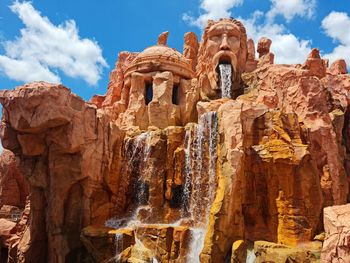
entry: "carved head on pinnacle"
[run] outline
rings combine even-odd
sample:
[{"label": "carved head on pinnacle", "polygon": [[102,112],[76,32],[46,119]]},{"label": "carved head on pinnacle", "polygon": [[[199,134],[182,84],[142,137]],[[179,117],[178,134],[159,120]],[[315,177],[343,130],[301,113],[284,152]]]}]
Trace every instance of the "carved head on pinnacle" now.
[{"label": "carved head on pinnacle", "polygon": [[204,32],[200,45],[199,52],[199,60],[197,68],[197,74],[199,78],[199,84],[201,88],[201,94],[203,98],[214,99],[221,98],[221,93],[219,79],[218,68],[220,64],[230,64],[232,68],[232,76],[231,97],[236,98],[241,93],[240,86],[241,74],[244,70],[247,57],[247,37],[245,28],[241,22],[235,19],[230,18],[228,19],[221,19],[218,21],[209,20]]}]

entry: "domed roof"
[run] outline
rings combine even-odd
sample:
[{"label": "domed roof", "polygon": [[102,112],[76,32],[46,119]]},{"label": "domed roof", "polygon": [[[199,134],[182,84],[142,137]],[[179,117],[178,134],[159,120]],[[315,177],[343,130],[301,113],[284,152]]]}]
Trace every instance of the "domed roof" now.
[{"label": "domed roof", "polygon": [[125,73],[125,78],[129,77],[133,72],[147,73],[151,72],[160,71],[169,71],[177,75],[187,78],[191,78],[195,75],[191,67],[191,61],[183,56],[181,53],[174,49],[164,45],[156,45],[147,48],[142,52],[138,54],[131,64],[127,69]]},{"label": "domed roof", "polygon": [[142,52],[135,58],[135,61],[140,60],[145,58],[154,56],[165,57],[174,61],[182,61],[186,63],[188,62],[183,56],[182,54],[175,49],[169,47],[164,45],[155,45],[147,48]]}]

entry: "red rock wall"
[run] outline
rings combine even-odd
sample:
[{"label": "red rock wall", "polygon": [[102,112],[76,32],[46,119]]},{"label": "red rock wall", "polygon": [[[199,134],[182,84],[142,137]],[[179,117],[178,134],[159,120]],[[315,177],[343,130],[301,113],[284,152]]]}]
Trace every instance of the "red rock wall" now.
[{"label": "red rock wall", "polygon": [[20,208],[24,208],[27,195],[28,195],[28,186],[22,174],[19,169],[16,159],[13,153],[5,149],[4,149],[0,156],[0,210],[2,205],[6,205],[15,206]]},{"label": "red rock wall", "polygon": [[[88,226],[103,226],[107,219],[128,217],[144,202],[148,206],[138,210],[140,220],[147,224],[171,223],[182,218],[186,227],[202,223],[207,229],[201,260],[205,262],[223,262],[228,256],[235,240],[264,240],[292,246],[309,242],[323,230],[322,207],[344,204],[349,200],[350,143],[349,106],[350,75],[346,74],[340,65],[329,70],[317,50],[313,50],[303,65],[273,65],[271,58],[243,75],[236,84],[242,84],[244,94],[234,100],[226,98],[210,100],[206,97],[200,97],[197,79],[182,79],[171,72],[132,73],[128,85],[124,83],[124,72],[136,54],[122,53],[116,68],[111,74],[111,81],[106,97],[95,97],[92,103],[86,103],[64,86],[39,82],[25,85],[14,90],[0,92],[0,101],[3,105],[3,117],[1,125],[1,136],[4,147],[12,151],[19,160],[18,164],[29,186],[30,212],[28,221],[28,208],[18,229],[16,242],[10,244],[10,251],[18,262],[78,262],[82,251],[94,251],[83,236],[85,248],[81,244],[81,230]],[[15,160],[5,154],[6,165],[1,164],[0,197],[7,202],[23,207],[27,189],[16,169],[8,165]],[[209,180],[210,155],[208,130],[198,137],[201,117],[216,111],[217,121],[214,181]],[[189,204],[194,198],[199,205],[192,211],[187,211],[177,197],[186,184],[187,169],[191,169]],[[176,238],[165,228],[160,240],[167,251],[160,257],[164,260],[171,258],[172,243]],[[146,106],[144,88],[146,77],[154,80],[154,100]],[[172,93],[175,80],[180,84],[180,105],[172,104]],[[130,241],[124,252],[132,258],[133,252],[142,249]],[[186,239],[176,244],[177,255],[184,255]],[[148,225],[145,229],[154,236],[156,226]],[[208,196],[209,186],[215,189],[214,197]],[[193,158],[189,168],[185,166],[186,158]],[[145,242],[154,248],[154,242],[146,238]],[[192,51],[187,47],[191,59],[197,47]],[[146,195],[138,196],[144,190]],[[195,151],[187,152],[192,147]]]}]

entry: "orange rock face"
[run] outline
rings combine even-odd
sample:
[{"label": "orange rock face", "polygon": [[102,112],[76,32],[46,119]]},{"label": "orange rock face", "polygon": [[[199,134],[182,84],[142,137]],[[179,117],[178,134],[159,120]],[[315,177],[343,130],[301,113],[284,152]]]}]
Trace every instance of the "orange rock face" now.
[{"label": "orange rock face", "polygon": [[330,71],[331,74],[336,75],[343,74],[347,74],[347,67],[346,63],[344,59],[341,59],[334,61],[330,67],[329,71]]},{"label": "orange rock face", "polygon": [[[4,109],[1,134],[3,146],[14,153],[29,187],[30,211],[29,204],[13,231],[13,241],[6,244],[11,255],[19,262],[32,262],[39,257],[43,262],[119,261],[124,262],[217,262],[244,260],[250,242],[255,242],[255,251],[262,261],[277,258],[281,263],[296,257],[301,260],[314,260],[320,251],[320,244],[314,245],[314,237],[326,229],[326,240],[323,255],[327,257],[338,249],[332,238],[327,239],[328,228],[321,220],[324,207],[344,204],[349,200],[350,148],[349,104],[350,75],[346,74],[344,62],[338,61],[330,67],[314,48],[303,65],[274,65],[274,55],[270,52],[271,40],[263,37],[258,44],[259,61],[255,59],[255,48],[252,40],[247,40],[244,25],[236,19],[222,19],[216,22],[209,21],[199,45],[195,33],[186,33],[183,54],[165,45],[168,33],[161,34],[157,44],[139,53],[122,52],[111,75],[107,95],[93,97],[90,103],[86,103],[64,86],[38,82],[0,92],[0,100]],[[22,185],[8,195],[1,176],[0,181],[0,193],[17,205],[24,205]],[[19,181],[11,178],[10,187]]]},{"label": "orange rock face", "polygon": [[257,67],[258,62],[255,58],[255,49],[254,42],[252,39],[248,39],[247,44],[248,55],[246,65],[245,72],[250,72],[254,71]]},{"label": "orange rock face", "polygon": [[350,223],[349,219],[350,215],[350,206],[348,203],[347,205],[328,207],[324,209],[324,219],[325,235],[325,239],[322,251],[321,258],[322,262],[346,262],[350,257],[350,246],[349,241],[350,227]]},{"label": "orange rock face", "polygon": [[24,208],[26,198],[28,194],[28,186],[19,169],[18,164],[13,153],[7,150],[3,150],[0,156],[0,212],[2,206],[5,205],[14,206],[20,208]]},{"label": "orange rock face", "polygon": [[[92,214],[83,211],[90,211],[91,203],[85,201],[93,200],[94,192],[91,179],[95,182],[101,181],[99,149],[90,144],[97,139],[97,126],[96,109],[88,105],[80,98],[72,94],[67,88],[43,83],[35,83],[9,91],[2,91],[1,100],[5,108],[4,117],[2,125],[3,145],[14,152],[20,159],[21,170],[29,185],[31,208],[31,217],[28,228],[21,241],[21,247],[27,247],[22,252],[21,257],[25,262],[29,262],[36,258],[63,258],[74,258],[74,249],[79,247],[80,229],[84,223],[90,221]],[[8,107],[16,109],[9,113]],[[86,195],[91,197],[85,199]],[[108,209],[104,212],[108,214]]]}]

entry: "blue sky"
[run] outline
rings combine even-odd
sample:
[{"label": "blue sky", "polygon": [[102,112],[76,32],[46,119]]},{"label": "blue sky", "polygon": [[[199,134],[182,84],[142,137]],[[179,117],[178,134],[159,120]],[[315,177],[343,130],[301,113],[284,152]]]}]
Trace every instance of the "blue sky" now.
[{"label": "blue sky", "polygon": [[95,94],[105,94],[107,87],[109,73],[114,67],[118,52],[126,50],[131,51],[142,51],[145,47],[155,44],[159,33],[170,30],[168,45],[182,51],[184,33],[194,31],[199,38],[207,18],[215,19],[226,16],[232,16],[243,20],[246,26],[248,35],[256,41],[263,35],[273,40],[272,49],[276,57],[276,63],[303,63],[311,48],[318,47],[323,55],[331,60],[344,56],[350,66],[350,0],[344,0],[183,0],[107,0],[103,1],[91,0],[34,0],[30,2],[1,0],[0,8],[0,89],[10,89],[29,81],[42,79],[54,82],[61,82],[86,100]]}]

